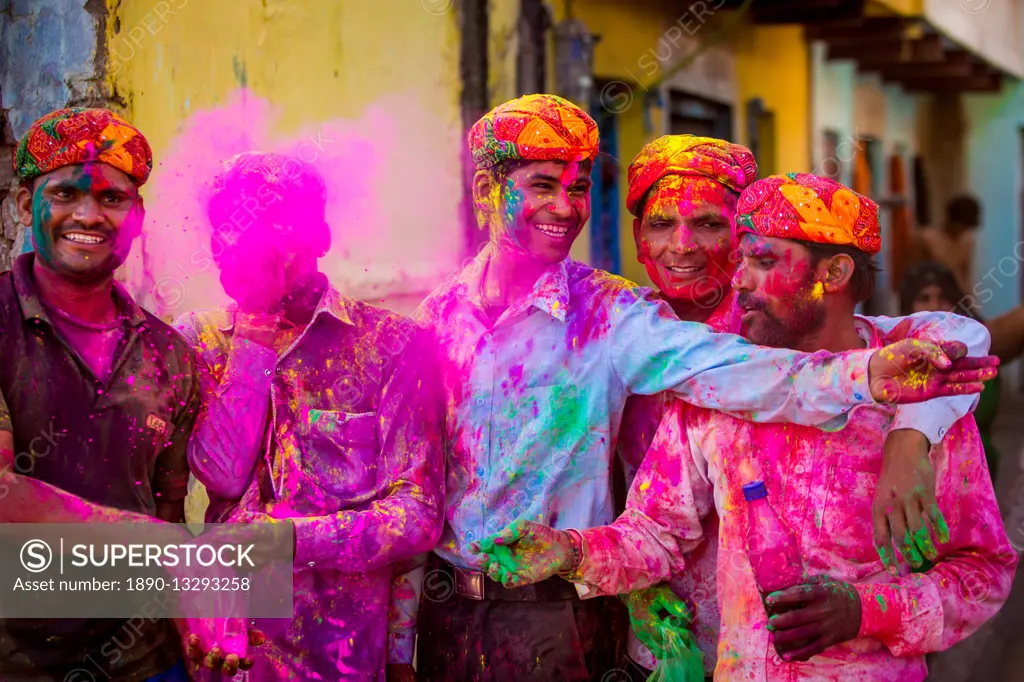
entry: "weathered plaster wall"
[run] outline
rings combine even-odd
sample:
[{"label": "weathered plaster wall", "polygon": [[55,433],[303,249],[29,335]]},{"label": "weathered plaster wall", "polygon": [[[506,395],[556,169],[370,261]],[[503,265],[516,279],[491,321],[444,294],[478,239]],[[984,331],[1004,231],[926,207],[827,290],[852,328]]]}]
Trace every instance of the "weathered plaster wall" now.
[{"label": "weathered plaster wall", "polygon": [[96,40],[104,32],[106,8],[101,0],[0,0],[0,140],[0,191],[5,197],[0,208],[4,231],[0,239],[0,269],[8,270],[12,258],[25,248],[25,236],[17,223],[12,200],[4,189],[14,187],[10,158],[16,143],[33,121],[52,110],[71,105],[114,106],[103,78],[105,55],[104,41]]}]

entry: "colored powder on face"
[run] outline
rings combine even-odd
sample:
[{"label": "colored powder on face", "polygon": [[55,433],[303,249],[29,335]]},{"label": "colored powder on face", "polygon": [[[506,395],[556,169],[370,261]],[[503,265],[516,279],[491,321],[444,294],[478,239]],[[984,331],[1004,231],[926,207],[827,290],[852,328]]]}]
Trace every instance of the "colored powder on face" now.
[{"label": "colored powder on face", "polygon": [[811,300],[821,300],[823,296],[824,292],[824,288],[822,282],[816,281],[814,285],[810,292]]},{"label": "colored powder on face", "polygon": [[875,596],[877,602],[880,608],[883,613],[887,611],[887,604],[884,597],[880,594]]},{"label": "colored powder on face", "polygon": [[[323,177],[327,190],[326,220],[332,231],[332,248],[319,267],[346,294],[358,298],[374,288],[421,286],[426,291],[460,264],[463,237],[456,218],[462,190],[460,155],[464,149],[459,128],[416,103],[421,99],[416,91],[386,95],[350,119],[309,122],[299,128],[281,126],[283,110],[246,89],[234,92],[224,105],[194,112],[182,121],[177,135],[158,147],[154,171],[143,192],[147,200],[147,214],[142,236],[119,276],[135,299],[161,317],[171,318],[189,310],[216,308],[230,303],[220,284],[218,269],[213,257],[222,248],[211,244],[211,231],[205,205],[214,178],[227,158],[246,151],[266,151],[290,155],[313,165]],[[247,223],[248,215],[240,212],[240,223]]]}]

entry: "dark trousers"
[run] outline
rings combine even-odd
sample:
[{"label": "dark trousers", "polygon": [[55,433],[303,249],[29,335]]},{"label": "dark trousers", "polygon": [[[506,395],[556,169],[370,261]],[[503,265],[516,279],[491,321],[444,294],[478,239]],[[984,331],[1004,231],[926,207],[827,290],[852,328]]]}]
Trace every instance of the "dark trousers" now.
[{"label": "dark trousers", "polygon": [[583,601],[576,599],[537,601],[471,600],[452,593],[445,601],[422,600],[418,622],[418,668],[420,681],[429,682],[541,682],[610,681],[606,674],[617,669],[617,663],[625,649],[627,620],[624,605],[616,599],[598,598]]}]

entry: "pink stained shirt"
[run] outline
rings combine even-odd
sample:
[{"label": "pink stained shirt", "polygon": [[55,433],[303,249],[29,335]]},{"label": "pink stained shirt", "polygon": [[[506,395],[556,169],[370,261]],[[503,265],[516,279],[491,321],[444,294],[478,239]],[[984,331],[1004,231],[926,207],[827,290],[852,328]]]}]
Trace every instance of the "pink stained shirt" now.
[{"label": "pink stained shirt", "polygon": [[[874,547],[870,509],[883,457],[884,436],[892,428],[894,409],[876,404],[856,409],[844,431],[831,433],[791,424],[756,424],[674,401],[632,486],[626,512],[611,526],[583,531],[585,554],[580,577],[589,594],[615,594],[632,591],[684,572],[690,558],[685,555],[702,543],[702,514],[713,505],[720,519],[716,587],[723,616],[715,677],[724,680],[848,680],[907,682],[926,678],[925,653],[944,649],[968,636],[996,612],[1008,595],[1017,561],[1002,524],[973,416],[960,419],[932,451],[939,502],[950,528],[950,542],[939,546],[940,558],[930,570],[893,579],[885,572]],[[747,522],[741,486],[749,481],[740,471],[747,467],[767,484],[769,501],[797,537],[807,575],[826,574],[853,584],[861,597],[863,617],[859,636],[803,663],[784,663],[774,652],[766,626],[767,619],[744,548]],[[883,345],[874,327],[861,319],[858,329],[873,348]]]}]

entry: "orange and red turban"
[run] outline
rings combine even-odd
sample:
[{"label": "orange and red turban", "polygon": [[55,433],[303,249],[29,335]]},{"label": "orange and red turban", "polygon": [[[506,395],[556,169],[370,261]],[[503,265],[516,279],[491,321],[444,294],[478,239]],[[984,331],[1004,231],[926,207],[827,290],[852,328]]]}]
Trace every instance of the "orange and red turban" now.
[{"label": "orange and red turban", "polygon": [[28,181],[64,166],[93,162],[106,163],[126,173],[140,185],[145,183],[152,169],[152,154],[149,144],[141,132],[111,111],[95,108],[68,108],[55,111],[42,117],[32,125],[17,146],[13,160],[14,171],[21,180]]},{"label": "orange and red turban", "polygon": [[848,245],[870,254],[879,253],[881,246],[881,232],[878,217],[878,205],[870,199],[860,195],[833,180],[809,174],[794,173],[768,177],[753,183],[741,195],[737,205],[737,233],[751,232],[767,237],[808,241],[826,244]]},{"label": "orange and red turban", "polygon": [[650,189],[662,178],[672,175],[694,175],[708,177],[738,193],[757,178],[757,167],[752,152],[745,147],[719,139],[687,135],[665,135],[646,145],[628,167],[629,188],[626,203],[628,212],[639,218],[638,211],[642,210],[640,203]]},{"label": "orange and red turban", "polygon": [[470,149],[477,169],[487,170],[507,161],[545,161],[556,160],[574,162],[594,159],[598,152],[598,130],[595,121],[582,109],[562,97],[546,94],[535,94],[518,98],[497,106],[473,125],[468,136]]}]

